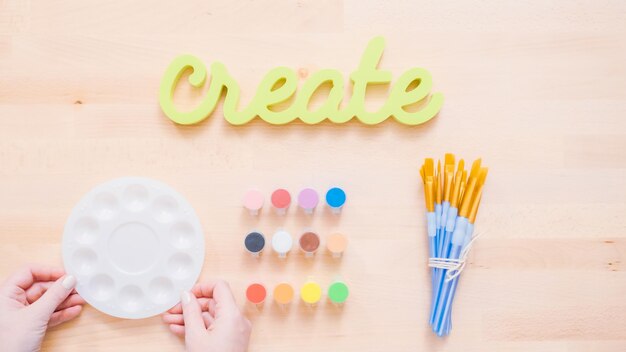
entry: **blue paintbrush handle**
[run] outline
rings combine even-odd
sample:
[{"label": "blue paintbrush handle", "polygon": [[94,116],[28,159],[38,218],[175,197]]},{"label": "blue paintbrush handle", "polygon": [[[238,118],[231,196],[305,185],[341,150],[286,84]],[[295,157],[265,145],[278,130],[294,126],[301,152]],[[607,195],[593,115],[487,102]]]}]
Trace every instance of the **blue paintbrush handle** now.
[{"label": "blue paintbrush handle", "polygon": [[[440,337],[444,334],[446,325],[448,321],[451,305],[457,285],[459,276],[448,282],[444,289],[445,290],[442,294],[441,299],[442,303],[440,305],[441,309],[440,314],[437,321],[438,321],[437,333]],[[461,250],[461,247],[456,247],[453,251],[460,254]]]},{"label": "blue paintbrush handle", "polygon": [[[445,269],[442,272],[440,283],[440,290],[437,299],[435,316],[434,320],[433,331],[438,332],[443,324],[443,310],[446,299],[450,290],[452,280],[446,282],[446,277],[449,270]],[[460,246],[453,246],[450,253],[449,258],[454,259],[458,259],[460,254]]]},{"label": "blue paintbrush handle", "polygon": [[[449,297],[446,301],[446,306],[444,306],[444,317],[445,321],[443,331],[445,335],[449,334],[451,327],[451,317],[452,305],[460,276],[458,276],[453,279],[451,290],[449,294]],[[462,251],[466,249],[466,248],[472,240],[474,228],[474,224],[470,223],[467,223],[464,240],[462,247]]]},{"label": "blue paintbrush handle", "polygon": [[[431,305],[431,314],[429,322],[434,327],[436,320],[436,314],[438,306],[440,302],[440,294],[444,284],[445,275],[446,271],[445,269],[438,269],[435,276],[436,276],[434,289],[433,293],[433,297],[435,298],[434,304]],[[440,258],[448,258],[449,252],[449,248],[448,250],[444,249],[439,257]],[[442,233],[446,231],[443,228]]]}]

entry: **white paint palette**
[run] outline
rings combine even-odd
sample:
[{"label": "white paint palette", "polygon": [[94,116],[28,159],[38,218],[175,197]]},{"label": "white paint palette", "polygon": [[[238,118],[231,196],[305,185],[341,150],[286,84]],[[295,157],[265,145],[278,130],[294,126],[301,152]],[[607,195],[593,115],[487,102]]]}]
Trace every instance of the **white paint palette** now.
[{"label": "white paint palette", "polygon": [[119,318],[140,319],[160,314],[179,302],[180,292],[191,288],[199,276],[204,260],[204,235],[196,213],[187,201],[175,190],[163,183],[145,178],[128,177],[113,180],[98,186],[85,195],[73,210],[65,226],[62,245],[63,259],[66,271],[77,277],[77,291],[90,304],[102,312]]}]

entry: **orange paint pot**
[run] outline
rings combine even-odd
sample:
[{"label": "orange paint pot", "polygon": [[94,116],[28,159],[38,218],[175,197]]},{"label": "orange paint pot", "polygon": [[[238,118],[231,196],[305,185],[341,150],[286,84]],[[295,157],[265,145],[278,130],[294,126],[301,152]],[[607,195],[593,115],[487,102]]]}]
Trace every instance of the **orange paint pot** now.
[{"label": "orange paint pot", "polygon": [[280,283],[274,288],[273,295],[274,300],[280,307],[285,307],[292,302],[294,295],[294,289],[290,284],[286,283]]}]

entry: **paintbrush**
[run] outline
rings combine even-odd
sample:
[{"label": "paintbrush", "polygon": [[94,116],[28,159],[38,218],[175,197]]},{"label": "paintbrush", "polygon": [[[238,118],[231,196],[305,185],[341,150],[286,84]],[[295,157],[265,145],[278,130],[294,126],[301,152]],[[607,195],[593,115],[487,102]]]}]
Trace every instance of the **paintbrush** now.
[{"label": "paintbrush", "polygon": [[[475,200],[474,193],[476,187],[482,188],[487,175],[487,168],[480,168],[480,158],[473,164],[467,189],[465,196],[462,200],[454,231],[451,240],[450,251],[447,258],[454,260],[460,259],[461,252],[466,241],[466,231],[469,220],[469,215],[471,210],[472,204]],[[446,269],[443,275],[443,283],[438,298],[435,317],[435,325],[433,328],[439,336],[443,336],[446,319],[447,311],[450,307],[451,301],[448,301],[450,290],[451,292],[452,281],[450,277],[445,277],[455,274]]]},{"label": "paintbrush", "polygon": [[433,289],[430,322],[434,331],[440,336],[448,334],[451,328],[451,307],[458,283],[460,271],[464,264],[466,253],[471,243],[475,219],[482,194],[482,190],[487,174],[487,168],[481,168],[481,159],[476,160],[468,173],[464,168],[464,162],[461,158],[456,166],[453,154],[446,154],[442,173],[440,161],[435,171],[433,159],[427,158],[420,170],[424,186],[427,216],[430,261]]}]

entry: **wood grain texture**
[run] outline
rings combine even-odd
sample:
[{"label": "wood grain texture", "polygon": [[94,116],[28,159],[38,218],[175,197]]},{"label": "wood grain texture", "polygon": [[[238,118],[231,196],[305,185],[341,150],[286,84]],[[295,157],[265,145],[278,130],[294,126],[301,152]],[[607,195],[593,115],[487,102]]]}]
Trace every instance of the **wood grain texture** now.
[{"label": "wood grain texture", "polygon": [[[0,4],[0,274],[4,277],[27,261],[61,265],[60,242],[65,220],[80,197],[95,185],[115,177],[137,174],[165,181],[181,192],[196,208],[206,232],[207,253],[202,280],[220,277],[229,281],[254,326],[251,351],[626,351],[626,110],[626,4],[622,1],[465,2],[369,1],[75,1],[2,0]],[[411,66],[425,67],[433,74],[434,90],[445,93],[446,101],[439,117],[420,127],[405,127],[389,121],[373,128],[353,122],[341,126],[293,124],[277,128],[258,121],[242,127],[229,126],[221,117],[221,104],[210,119],[195,127],[176,127],[161,114],[157,101],[158,83],[172,57],[191,52],[207,62],[223,61],[242,87],[242,105],[250,100],[263,73],[279,64],[295,68],[303,76],[319,68],[336,68],[348,75],[356,66],[370,37],[384,35],[388,41],[381,65],[397,77]],[[480,155],[491,170],[476,227],[483,235],[476,245],[455,302],[452,335],[443,341],[434,337],[427,326],[430,292],[422,194],[417,170],[425,156],[441,156],[449,150],[471,160]],[[182,351],[182,341],[170,335],[158,317],[139,321],[116,320],[87,307],[80,319],[48,332],[45,351]],[[340,264],[323,255],[309,262],[297,254],[283,263],[268,255],[257,262],[245,255],[241,240],[252,226],[271,233],[280,224],[294,232],[310,224],[324,234],[339,229],[350,236],[349,250]],[[339,274],[352,286],[352,296],[342,312],[325,305],[310,313],[298,304],[285,314],[268,304],[261,313],[244,306],[244,287],[253,279],[273,285],[282,279],[299,285],[311,274],[324,284]],[[268,192],[278,185],[295,191],[307,185],[322,190],[337,183],[345,186],[350,200],[339,220],[321,210],[311,221],[294,210],[284,220],[265,211],[257,223],[241,210],[241,195],[252,185]],[[374,89],[367,99],[372,109],[384,102],[386,91]],[[198,96],[181,90],[180,101],[191,102]]]}]

